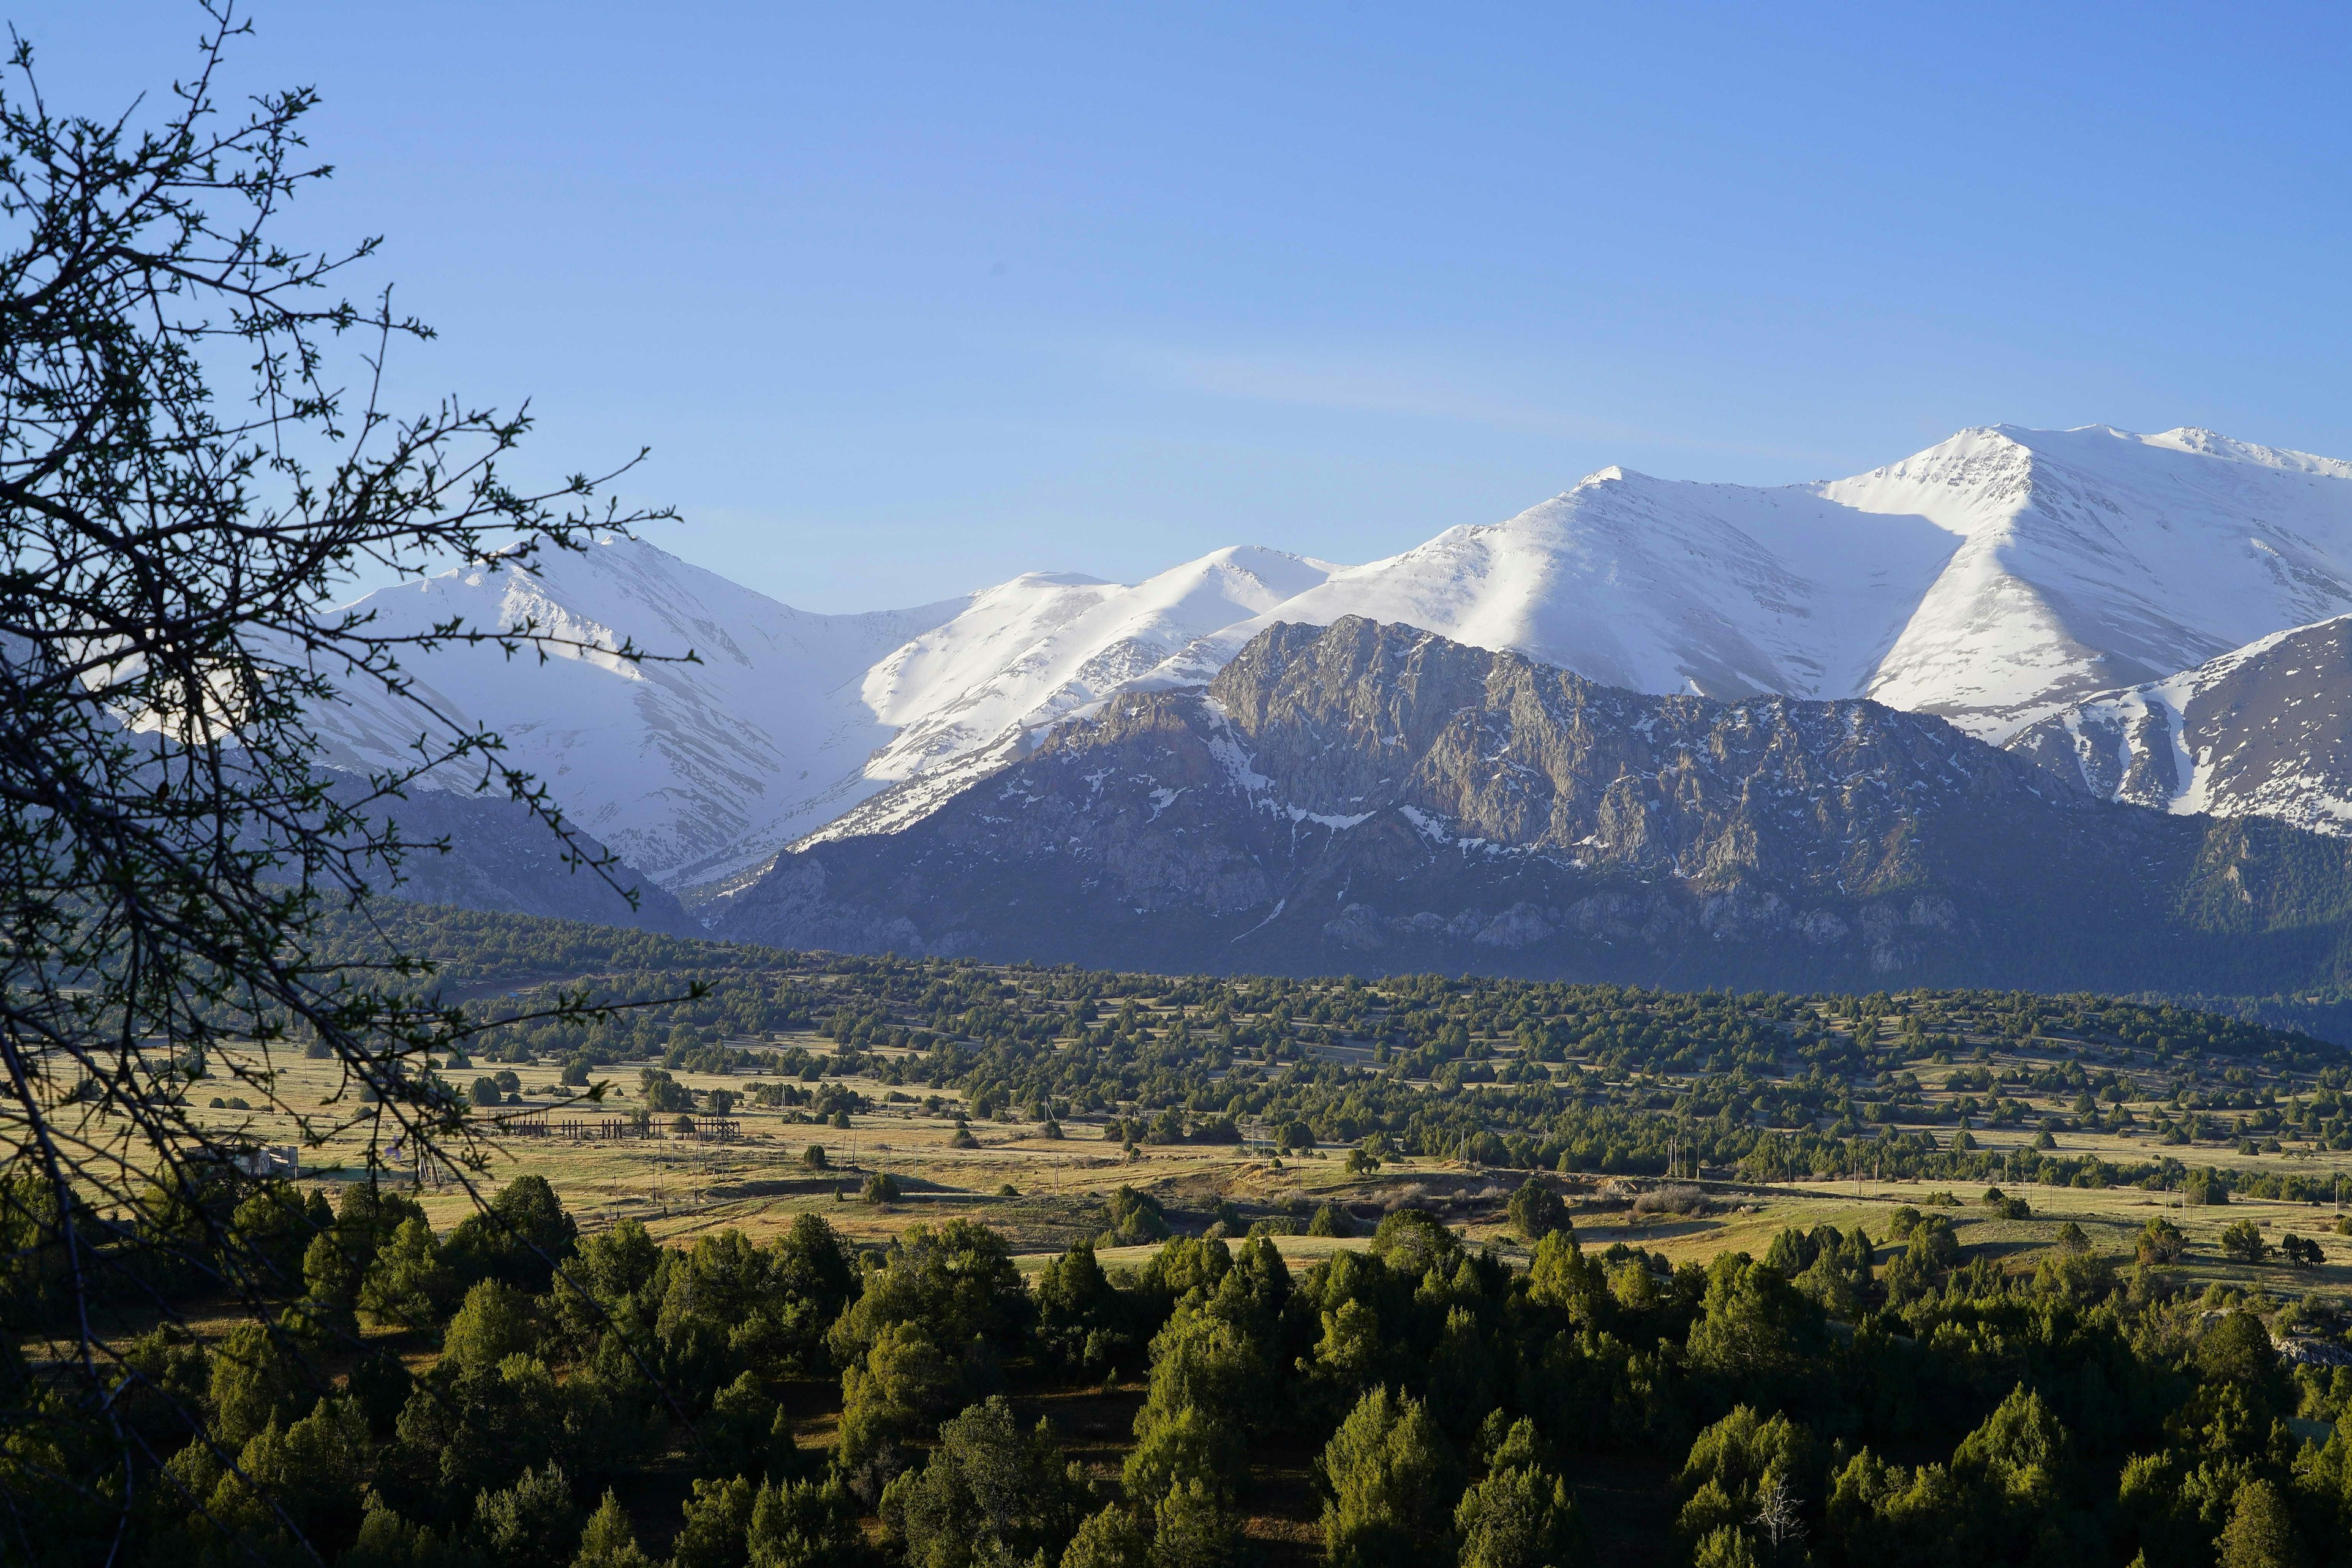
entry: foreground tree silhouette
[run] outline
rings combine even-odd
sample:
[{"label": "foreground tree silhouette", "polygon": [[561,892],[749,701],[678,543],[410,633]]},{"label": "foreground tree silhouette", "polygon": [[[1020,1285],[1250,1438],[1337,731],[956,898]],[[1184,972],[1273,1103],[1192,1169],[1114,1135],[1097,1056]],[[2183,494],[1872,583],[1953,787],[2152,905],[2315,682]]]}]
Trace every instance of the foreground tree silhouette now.
[{"label": "foreground tree silhouette", "polygon": [[[432,994],[429,965],[389,944],[368,964],[335,967],[318,959],[317,922],[394,880],[410,853],[387,811],[425,773],[516,799],[560,838],[574,868],[610,879],[538,784],[505,759],[499,739],[437,708],[401,668],[408,653],[473,643],[541,658],[566,646],[537,625],[445,625],[399,637],[331,605],[358,571],[409,574],[466,562],[502,570],[646,519],[594,500],[599,482],[579,476],[538,493],[510,485],[500,469],[529,418],[452,403],[404,418],[378,401],[387,350],[431,333],[381,297],[363,309],[329,291],[374,245],[309,253],[273,237],[287,202],[329,169],[305,161],[306,89],[260,97],[233,114],[217,100],[225,47],[244,31],[226,0],[207,0],[194,77],[113,120],[59,114],[44,100],[22,40],[0,99],[0,1226],[11,1251],[0,1329],[51,1336],[41,1367],[0,1367],[0,1418],[19,1439],[0,1482],[0,1506],[33,1561],[67,1494],[121,1522],[131,1500],[90,1489],[138,1442],[110,1387],[144,1374],[115,1359],[91,1315],[103,1300],[171,1308],[193,1290],[235,1297],[270,1337],[269,1304],[302,1295],[314,1226],[231,1223],[263,1184],[247,1135],[195,1109],[194,1079],[232,1078],[238,1103],[292,1115],[305,1140],[362,1136],[370,1170],[424,1160],[463,1179],[483,1166],[482,1133],[429,1068],[483,1026]],[[355,693],[409,707],[418,736],[407,766],[328,785],[306,714]],[[285,1101],[272,1065],[294,1040],[341,1066],[341,1092],[324,1108]]]}]

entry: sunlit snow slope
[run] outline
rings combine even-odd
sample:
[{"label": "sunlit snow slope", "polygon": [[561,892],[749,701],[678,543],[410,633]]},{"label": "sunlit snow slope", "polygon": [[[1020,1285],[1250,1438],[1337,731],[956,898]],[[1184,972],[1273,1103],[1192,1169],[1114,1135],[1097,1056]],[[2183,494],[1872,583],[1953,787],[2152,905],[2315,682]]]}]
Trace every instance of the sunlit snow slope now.
[{"label": "sunlit snow slope", "polygon": [[[458,618],[478,628],[535,622],[547,632],[604,650],[631,639],[648,654],[676,656],[691,649],[699,662],[627,662],[603,652],[560,653],[543,666],[529,654],[509,659],[492,648],[447,649],[404,659],[425,698],[449,716],[500,733],[513,760],[537,774],[575,820],[657,881],[676,889],[749,866],[862,798],[859,773],[866,758],[892,734],[858,698],[865,671],[898,646],[951,619],[970,603],[961,598],[902,611],[831,616],[799,612],[638,541],[608,537],[580,554],[548,554],[529,569],[473,569],[378,591],[359,603],[394,633]],[[419,710],[376,696],[317,714],[329,765],[356,769],[399,761],[427,726]]]},{"label": "sunlit snow slope", "polygon": [[1255,547],[1228,547],[1129,587],[1064,577],[1027,576],[978,595],[964,615],[902,647],[867,674],[862,689],[868,707],[886,723],[903,727],[867,766],[867,777],[901,784],[823,829],[823,837],[886,830],[913,819],[978,775],[1023,752],[1051,724],[1144,675],[1213,630],[1292,600],[1338,570],[1328,563]]},{"label": "sunlit snow slope", "polygon": [[1327,584],[1187,650],[1154,674],[1155,686],[1202,681],[1265,624],[1327,624],[1347,614],[1413,625],[1476,647],[1515,650],[1616,687],[1734,698],[1769,690],[1817,700],[1865,695],[1893,706],[1936,712],[1997,741],[2073,699],[2180,670],[2273,631],[2352,609],[2352,464],[2248,445],[2195,429],[2140,437],[2099,426],[2057,433],[2000,427],[1969,430],[1897,464],[1843,480],[1777,489],[1664,481],[1611,468],[1503,523],[1452,529],[1414,551],[1336,574]]},{"label": "sunlit snow slope", "polygon": [[2170,675],[2276,631],[2352,610],[2352,463],[2249,445],[2199,429],[2141,437],[2095,426],[2063,432],[1972,429],[1896,465],[1817,488],[1823,498],[1867,513],[1926,517],[1961,542],[1862,693],[1893,706],[1940,712],[1996,741],[2074,697]]},{"label": "sunlit snow slope", "polygon": [[[1003,755],[1026,733],[1090,701],[1208,632],[1319,583],[1331,568],[1270,551],[1228,548],[1131,587],[1064,574],[1032,574],[970,596],[908,610],[829,616],[797,611],[636,541],[608,538],[583,554],[548,556],[530,568],[458,572],[379,592],[361,602],[384,630],[416,630],[457,617],[476,627],[535,623],[591,650],[540,663],[477,647],[412,657],[423,697],[460,723],[498,731],[516,761],[540,776],[573,817],[664,886],[688,891],[755,869],[783,845],[834,820],[881,789],[964,759]],[[319,714],[329,766],[357,768],[395,763],[427,725],[420,710],[377,697]],[[604,652],[629,638],[650,655],[696,654],[697,662],[629,662]]]},{"label": "sunlit snow slope", "polygon": [[1348,616],[1417,626],[1478,647],[1515,650],[1612,686],[1654,693],[1692,691],[1727,698],[1777,691],[1811,698],[1849,696],[1867,682],[1958,542],[1948,531],[1922,519],[1866,515],[1805,490],[1672,482],[1609,468],[1555,498],[1498,524],[1455,527],[1406,553],[1336,573],[1328,582],[1186,650],[1154,674],[1154,686],[1203,681],[1264,627],[1277,621],[1323,625]]}]

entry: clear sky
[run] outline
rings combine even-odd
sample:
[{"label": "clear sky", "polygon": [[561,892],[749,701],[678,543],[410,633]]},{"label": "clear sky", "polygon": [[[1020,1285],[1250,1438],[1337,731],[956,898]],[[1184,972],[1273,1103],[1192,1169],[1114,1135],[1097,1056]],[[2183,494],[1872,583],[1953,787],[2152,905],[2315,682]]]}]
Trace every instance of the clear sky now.
[{"label": "clear sky", "polygon": [[[710,5],[257,1],[235,84],[319,88],[312,144],[340,173],[304,204],[306,234],[385,234],[383,276],[444,334],[399,367],[410,393],[535,404],[537,459],[559,472],[652,445],[632,489],[685,511],[656,542],[797,605],[835,611],[924,601],[1037,568],[1133,579],[1231,542],[1359,562],[1527,507],[1612,462],[1669,477],[1780,483],[1867,469],[1973,424],[2209,426],[2248,439],[2352,457],[2352,10],[2339,5]],[[38,50],[52,106],[110,110],[185,66],[200,17],[184,0],[14,0],[4,9]]]}]

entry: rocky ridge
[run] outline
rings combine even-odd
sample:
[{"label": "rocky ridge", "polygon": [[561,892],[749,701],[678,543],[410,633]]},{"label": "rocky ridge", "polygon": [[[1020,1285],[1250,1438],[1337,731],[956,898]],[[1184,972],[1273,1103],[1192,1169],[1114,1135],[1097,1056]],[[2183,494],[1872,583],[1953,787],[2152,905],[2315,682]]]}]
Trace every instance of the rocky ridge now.
[{"label": "rocky ridge", "polygon": [[1053,732],[1037,751],[894,834],[835,840],[788,855],[720,917],[719,934],[786,945],[987,955],[1159,968],[1389,971],[1424,967],[1735,984],[1981,984],[2123,988],[2165,984],[2237,991],[2332,965],[2352,892],[2346,845],[2261,822],[2218,823],[2102,802],[1937,719],[1864,702],[1643,695],[1414,629],[1346,617],[1328,626],[1269,626],[1204,687],[1126,693]]}]

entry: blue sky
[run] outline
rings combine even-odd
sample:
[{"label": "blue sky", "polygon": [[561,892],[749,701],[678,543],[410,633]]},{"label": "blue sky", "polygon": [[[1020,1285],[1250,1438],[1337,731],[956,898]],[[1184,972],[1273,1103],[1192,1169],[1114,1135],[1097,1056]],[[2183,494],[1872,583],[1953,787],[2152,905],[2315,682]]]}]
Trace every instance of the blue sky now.
[{"label": "blue sky", "polygon": [[[797,605],[834,611],[922,601],[1037,568],[1129,580],[1229,542],[1360,561],[1522,509],[1610,462],[1670,477],[1779,483],[1866,469],[1973,424],[2209,426],[2250,439],[2352,457],[2351,11],[2327,6],[1642,6],[312,4],[259,0],[235,85],[318,87],[312,145],[340,171],[299,212],[306,236],[386,235],[381,272],[443,335],[397,367],[410,395],[535,402],[534,458],[553,473],[653,446],[631,489],[686,512],[656,542]],[[19,0],[7,13],[37,47],[53,105],[108,110],[186,66],[194,6],[138,0]]]}]

